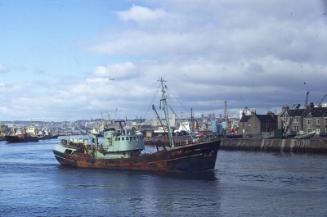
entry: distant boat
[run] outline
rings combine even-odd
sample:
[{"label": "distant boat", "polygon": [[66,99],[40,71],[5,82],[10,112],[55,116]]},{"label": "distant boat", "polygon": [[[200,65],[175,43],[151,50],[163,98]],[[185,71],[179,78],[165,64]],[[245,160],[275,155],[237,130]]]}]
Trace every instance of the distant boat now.
[{"label": "distant boat", "polygon": [[37,137],[40,139],[38,140],[43,140],[54,139],[58,138],[59,135],[51,132],[49,130],[43,129],[42,130],[38,132]]},{"label": "distant boat", "polygon": [[33,136],[26,134],[19,134],[15,135],[6,135],[5,137],[5,141],[6,139],[7,143],[16,143],[33,142],[38,142],[39,140],[39,138],[35,136]]},{"label": "distant boat", "polygon": [[165,127],[168,133],[169,141],[169,147],[157,151],[153,153],[141,153],[144,149],[144,144],[143,135],[132,129],[128,129],[122,125],[123,121],[120,121],[119,128],[113,128],[107,129],[104,133],[104,138],[102,144],[98,142],[98,137],[93,134],[92,142],[68,140],[63,139],[53,150],[55,157],[61,165],[83,168],[96,168],[109,169],[132,170],[172,172],[170,171],[185,172],[199,172],[207,170],[211,170],[215,168],[217,154],[220,144],[220,140],[216,138],[208,138],[202,141],[193,141],[186,145],[179,146],[174,142],[171,129],[169,125],[168,110],[165,81],[161,78],[162,93],[162,97],[161,101],[165,115]]},{"label": "distant boat", "polygon": [[310,132],[312,133],[302,134],[304,135],[300,135],[293,137],[296,139],[309,139],[316,135],[316,133],[314,132]]},{"label": "distant boat", "polygon": [[39,140],[44,140],[53,139],[57,139],[59,135],[45,135],[43,136],[38,136]]}]

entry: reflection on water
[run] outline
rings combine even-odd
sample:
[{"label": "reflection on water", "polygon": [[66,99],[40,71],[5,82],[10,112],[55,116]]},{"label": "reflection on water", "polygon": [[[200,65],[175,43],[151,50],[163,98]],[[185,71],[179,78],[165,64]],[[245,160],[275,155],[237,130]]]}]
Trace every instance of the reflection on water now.
[{"label": "reflection on water", "polygon": [[231,152],[219,151],[216,170],[209,172],[192,174],[172,173],[157,173],[107,170],[77,169],[59,166],[52,154],[52,148],[59,141],[53,140],[36,143],[16,144],[0,143],[0,217],[4,212],[6,216],[327,216],[325,205],[327,201],[327,172],[326,155],[285,155],[269,153],[247,152]]}]

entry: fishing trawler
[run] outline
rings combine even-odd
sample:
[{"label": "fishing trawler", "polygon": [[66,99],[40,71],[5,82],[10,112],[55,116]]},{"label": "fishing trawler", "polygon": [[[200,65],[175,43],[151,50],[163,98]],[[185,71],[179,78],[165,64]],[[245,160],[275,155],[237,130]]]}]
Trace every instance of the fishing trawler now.
[{"label": "fishing trawler", "polygon": [[37,135],[38,139],[41,140],[45,140],[56,139],[60,136],[59,135],[49,131],[49,130],[44,129],[40,131],[39,132]]},{"label": "fishing trawler", "polygon": [[16,135],[6,135],[5,137],[5,141],[6,139],[7,143],[16,143],[33,142],[37,142],[39,141],[38,137],[32,136],[28,134],[18,134]]},{"label": "fishing trawler", "polygon": [[10,135],[6,135],[4,139],[8,142],[6,143],[17,143],[34,142],[38,142],[39,138],[35,135],[36,129],[34,126],[29,126],[26,130],[25,128],[19,129],[13,128],[13,129]]},{"label": "fishing trawler", "polygon": [[122,121],[118,121],[120,127],[106,129],[102,143],[100,143],[96,135],[91,136],[91,142],[84,140],[72,140],[64,139],[55,147],[53,151],[56,158],[61,165],[83,168],[117,169],[124,170],[156,171],[173,172],[197,172],[214,169],[218,150],[220,144],[220,140],[213,138],[201,141],[193,141],[186,145],[178,146],[175,145],[171,130],[169,124],[167,98],[165,81],[161,78],[162,97],[161,101],[165,116],[165,130],[167,131],[170,143],[170,146],[161,150],[157,149],[155,153],[144,153],[144,144],[143,135],[134,129],[129,129],[124,126]]}]

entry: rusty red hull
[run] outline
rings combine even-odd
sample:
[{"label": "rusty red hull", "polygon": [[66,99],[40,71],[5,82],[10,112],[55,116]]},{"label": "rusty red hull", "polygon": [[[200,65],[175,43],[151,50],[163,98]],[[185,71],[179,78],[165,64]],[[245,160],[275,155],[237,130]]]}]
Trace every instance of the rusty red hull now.
[{"label": "rusty red hull", "polygon": [[206,142],[197,144],[193,144],[184,146],[169,150],[165,150],[149,154],[144,154],[126,159],[114,159],[110,160],[106,159],[96,159],[91,156],[82,153],[78,154],[69,155],[58,152],[54,150],[55,158],[63,165],[84,168],[114,169],[132,170],[149,171],[183,171],[196,172],[214,169],[218,150],[219,149],[220,141],[214,141],[210,142]]}]

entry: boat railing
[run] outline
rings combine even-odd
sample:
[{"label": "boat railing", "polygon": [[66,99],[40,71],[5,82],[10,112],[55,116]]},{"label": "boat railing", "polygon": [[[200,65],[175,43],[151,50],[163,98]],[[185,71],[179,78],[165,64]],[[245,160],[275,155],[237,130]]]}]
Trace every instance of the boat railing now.
[{"label": "boat railing", "polygon": [[200,138],[199,138],[197,142],[201,142],[199,143],[203,142],[207,142],[219,140],[219,137],[215,135],[208,135],[204,136]]},{"label": "boat railing", "polygon": [[72,148],[83,145],[84,146],[88,144],[87,141],[88,140],[74,139],[61,139],[61,142],[60,142],[63,146]]}]

